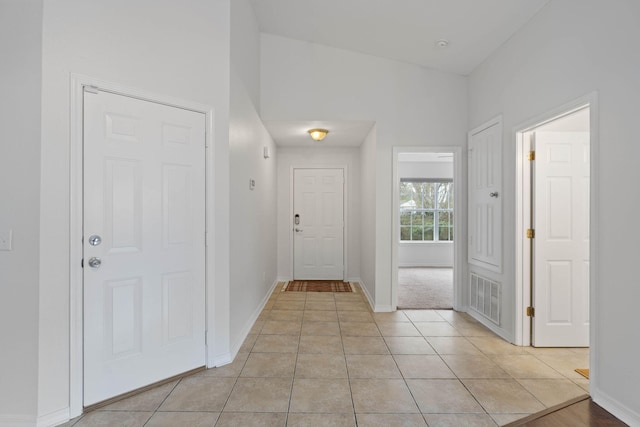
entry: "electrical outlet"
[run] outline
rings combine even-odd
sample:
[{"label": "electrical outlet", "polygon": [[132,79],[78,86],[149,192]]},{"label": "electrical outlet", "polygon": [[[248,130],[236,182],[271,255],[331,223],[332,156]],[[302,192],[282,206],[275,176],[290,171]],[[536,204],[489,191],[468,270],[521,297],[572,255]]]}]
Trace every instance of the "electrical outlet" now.
[{"label": "electrical outlet", "polygon": [[252,178],[250,178],[249,181],[249,188],[250,190],[254,190],[255,188],[255,184],[256,186],[255,180]]},{"label": "electrical outlet", "polygon": [[11,251],[12,249],[12,230],[7,230],[9,231],[0,231],[0,250],[7,251]]}]

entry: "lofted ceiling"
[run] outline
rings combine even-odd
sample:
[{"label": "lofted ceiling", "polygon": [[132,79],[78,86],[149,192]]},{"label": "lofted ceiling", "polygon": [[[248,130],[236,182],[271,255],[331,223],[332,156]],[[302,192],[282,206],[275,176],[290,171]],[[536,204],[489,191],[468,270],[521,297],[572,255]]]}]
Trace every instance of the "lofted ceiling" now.
[{"label": "lofted ceiling", "polygon": [[[550,0],[251,0],[261,32],[273,34],[410,63],[455,74],[467,75],[471,72],[540,10]],[[448,47],[443,49],[437,47],[436,42],[442,39],[450,41]]]},{"label": "lofted ceiling", "polygon": [[[255,12],[260,32],[267,33],[395,60],[459,75],[468,75],[540,10],[547,4],[549,0],[250,0]],[[307,128],[324,127],[331,131],[324,142],[315,146],[359,146],[371,128],[372,122],[301,122],[282,121],[264,123],[277,145],[285,146],[313,146],[313,142],[306,133]],[[437,42],[444,39],[449,42],[446,48],[437,47]]]}]

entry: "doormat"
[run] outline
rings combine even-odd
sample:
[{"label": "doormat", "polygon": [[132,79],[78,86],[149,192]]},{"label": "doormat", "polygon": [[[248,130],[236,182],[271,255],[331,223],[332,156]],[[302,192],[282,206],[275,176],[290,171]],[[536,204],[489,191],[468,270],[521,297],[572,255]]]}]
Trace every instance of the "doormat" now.
[{"label": "doormat", "polygon": [[576,372],[586,378],[589,379],[589,375],[590,375],[589,369],[575,369],[575,373]]},{"label": "doormat", "polygon": [[349,282],[325,280],[295,280],[289,282],[283,291],[296,292],[354,292]]}]

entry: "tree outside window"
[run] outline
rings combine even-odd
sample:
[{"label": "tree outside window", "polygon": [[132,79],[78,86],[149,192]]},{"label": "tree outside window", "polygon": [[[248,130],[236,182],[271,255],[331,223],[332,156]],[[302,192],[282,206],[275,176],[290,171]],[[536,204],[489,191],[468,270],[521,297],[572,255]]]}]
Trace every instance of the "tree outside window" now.
[{"label": "tree outside window", "polygon": [[400,185],[400,241],[453,241],[453,181],[446,179],[430,179],[402,178]]}]

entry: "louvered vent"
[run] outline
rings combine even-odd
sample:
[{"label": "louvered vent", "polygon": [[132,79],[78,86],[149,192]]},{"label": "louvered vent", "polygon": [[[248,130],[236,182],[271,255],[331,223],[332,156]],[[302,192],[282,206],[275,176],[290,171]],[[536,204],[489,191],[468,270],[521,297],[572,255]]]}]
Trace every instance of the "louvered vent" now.
[{"label": "louvered vent", "polygon": [[501,284],[482,277],[472,272],[470,278],[470,307],[475,311],[487,318],[496,324],[500,326],[500,310],[501,288]]}]

